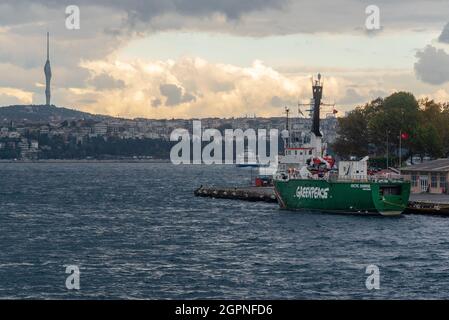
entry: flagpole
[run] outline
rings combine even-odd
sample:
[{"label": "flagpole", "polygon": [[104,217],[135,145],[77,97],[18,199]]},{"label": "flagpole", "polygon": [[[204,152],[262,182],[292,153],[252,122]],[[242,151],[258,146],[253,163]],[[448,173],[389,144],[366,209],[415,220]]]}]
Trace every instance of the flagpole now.
[{"label": "flagpole", "polygon": [[387,165],[386,167],[388,170],[389,164],[389,144],[388,140],[389,132],[387,129],[387,135],[386,139],[387,143],[386,158]]},{"label": "flagpole", "polygon": [[402,129],[400,129],[399,142],[399,170],[401,166],[401,161],[402,149],[401,151],[402,147]]}]

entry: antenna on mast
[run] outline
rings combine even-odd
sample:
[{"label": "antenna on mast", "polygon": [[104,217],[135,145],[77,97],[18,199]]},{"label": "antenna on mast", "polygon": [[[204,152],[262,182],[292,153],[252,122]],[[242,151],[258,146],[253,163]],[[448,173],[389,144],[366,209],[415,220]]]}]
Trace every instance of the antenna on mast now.
[{"label": "antenna on mast", "polygon": [[304,116],[303,111],[302,113],[301,107],[302,103],[301,105],[300,101],[298,97],[298,106],[297,104],[298,110],[298,116],[300,115]]}]

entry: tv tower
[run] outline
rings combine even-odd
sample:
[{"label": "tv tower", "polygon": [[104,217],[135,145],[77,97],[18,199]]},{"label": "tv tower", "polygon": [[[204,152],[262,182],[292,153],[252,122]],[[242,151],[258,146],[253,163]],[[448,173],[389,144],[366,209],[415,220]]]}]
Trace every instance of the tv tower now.
[{"label": "tv tower", "polygon": [[52,75],[51,70],[50,62],[49,57],[49,32],[47,32],[47,59],[44,68],[45,77],[46,81],[46,87],[45,91],[46,99],[46,105],[50,106],[51,93],[50,84]]}]

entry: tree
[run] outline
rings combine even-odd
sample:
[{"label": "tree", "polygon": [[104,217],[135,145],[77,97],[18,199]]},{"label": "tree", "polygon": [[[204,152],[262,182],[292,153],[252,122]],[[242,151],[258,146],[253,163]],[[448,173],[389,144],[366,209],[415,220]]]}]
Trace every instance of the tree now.
[{"label": "tree", "polygon": [[368,149],[369,139],[367,129],[367,112],[363,107],[359,107],[349,113],[346,117],[338,119],[338,136],[332,147],[333,149],[338,155],[347,157],[352,155],[357,156],[362,156],[368,154]]},{"label": "tree", "polygon": [[426,135],[434,135],[435,140],[426,142],[431,144],[435,147],[432,149],[436,153],[428,155],[435,157],[442,156],[449,156],[449,106],[446,104],[441,104],[427,98],[419,100],[421,108],[420,119],[420,125],[424,129],[427,127],[432,126],[432,128],[427,128]]},{"label": "tree", "polygon": [[383,99],[379,98],[359,107],[352,111],[344,118],[339,119],[338,137],[332,148],[342,157],[352,155],[360,156],[368,154],[375,157],[382,157],[386,154],[387,148],[391,156],[398,153],[400,133],[406,133],[408,138],[402,140],[402,146],[411,155],[418,154],[422,158],[427,155],[434,158],[449,155],[449,104],[440,104],[426,98],[417,101],[412,93],[402,92],[397,92]]},{"label": "tree", "polygon": [[370,140],[377,148],[377,154],[385,154],[387,145],[386,142],[388,139],[388,146],[390,153],[392,145],[394,147],[399,143],[400,132],[406,132],[410,138],[402,141],[403,147],[409,149],[415,135],[415,131],[418,123],[419,105],[413,94],[405,92],[397,92],[389,96],[383,100],[383,104],[373,113],[368,122],[368,128],[370,132]]},{"label": "tree", "polygon": [[443,152],[444,156],[449,157],[449,103],[446,103],[442,105],[442,111],[440,117],[442,123],[443,123],[441,135],[442,135],[443,147]]},{"label": "tree", "polygon": [[443,144],[441,138],[441,137],[438,133],[438,131],[434,126],[432,123],[424,125],[422,135],[423,133],[424,150],[426,154],[434,158],[436,158],[440,157],[443,153]]},{"label": "tree", "polygon": [[420,106],[419,123],[417,127],[419,134],[416,136],[420,143],[419,148],[421,157],[423,157],[423,153],[434,158],[442,156],[444,153],[444,141],[449,138],[449,124],[443,113],[443,106],[433,100],[429,100],[427,97],[419,101]]}]

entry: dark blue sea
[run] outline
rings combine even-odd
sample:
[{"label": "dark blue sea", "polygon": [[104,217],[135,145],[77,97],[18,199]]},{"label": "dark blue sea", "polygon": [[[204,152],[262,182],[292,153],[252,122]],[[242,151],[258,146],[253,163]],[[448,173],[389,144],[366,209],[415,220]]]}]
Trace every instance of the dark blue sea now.
[{"label": "dark blue sea", "polygon": [[[231,299],[374,299],[449,298],[449,218],[408,215],[401,218],[371,217],[283,211],[276,204],[244,202],[193,197],[193,190],[200,185],[217,185],[248,184],[252,173],[248,170],[227,166],[175,166],[171,164],[130,163],[0,163],[0,298],[77,299]],[[77,265],[80,271],[80,290],[68,290],[65,285],[67,265]],[[365,268],[371,264],[378,265],[380,272],[380,289],[367,290]]]}]

